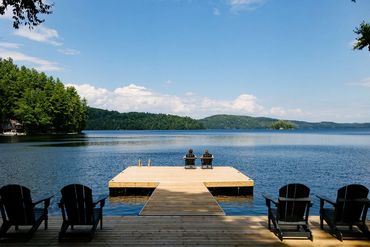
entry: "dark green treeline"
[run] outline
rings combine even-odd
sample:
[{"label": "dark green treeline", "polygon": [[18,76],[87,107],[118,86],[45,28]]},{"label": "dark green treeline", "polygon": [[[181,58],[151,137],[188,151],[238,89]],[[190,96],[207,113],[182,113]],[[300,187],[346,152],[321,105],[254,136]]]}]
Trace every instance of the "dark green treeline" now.
[{"label": "dark green treeline", "polygon": [[120,113],[116,111],[110,111],[94,108],[88,107],[88,116],[87,120],[86,129],[91,130],[161,130],[204,129],[203,124],[189,117],[182,117],[174,115],[162,114],[143,113],[135,112],[124,113]]},{"label": "dark green treeline", "polygon": [[84,129],[87,109],[86,101],[81,99],[74,87],[65,87],[61,81],[48,76],[33,69],[29,69],[23,66],[21,67],[16,66],[11,59],[8,60],[0,58],[0,118],[2,126],[7,123],[11,119],[17,120],[23,124],[23,128],[29,133],[72,132],[79,132]]}]

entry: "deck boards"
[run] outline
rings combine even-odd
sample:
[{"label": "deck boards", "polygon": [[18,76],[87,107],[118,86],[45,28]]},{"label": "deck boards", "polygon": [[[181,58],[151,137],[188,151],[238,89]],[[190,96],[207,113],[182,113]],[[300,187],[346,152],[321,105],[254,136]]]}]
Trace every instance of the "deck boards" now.
[{"label": "deck boards", "polygon": [[130,166],[109,181],[109,188],[156,188],[159,183],[165,182],[186,183],[199,182],[203,183],[208,187],[253,187],[254,183],[253,180],[246,176],[235,168],[226,166],[218,166],[211,169],[203,169],[199,168],[193,169],[184,169],[184,167],[176,166],[156,166],[146,167]]},{"label": "deck boards", "polygon": [[329,228],[325,226],[325,231],[319,230],[319,220],[317,216],[310,217],[310,223],[314,236],[314,241],[304,240],[285,240],[282,242],[271,232],[267,228],[267,218],[264,216],[122,216],[104,217],[104,230],[98,230],[94,239],[90,243],[82,238],[74,238],[58,243],[57,236],[61,223],[61,217],[50,217],[49,229],[44,231],[42,225],[30,241],[26,242],[17,241],[12,243],[0,242],[0,247],[29,246],[139,246],[242,246],[356,246],[361,247],[370,246],[370,240],[360,239],[339,241],[326,232]]},{"label": "deck boards", "polygon": [[203,183],[199,182],[191,183],[166,182],[164,183],[160,183],[151,196],[140,213],[140,215],[225,215],[225,213]]}]

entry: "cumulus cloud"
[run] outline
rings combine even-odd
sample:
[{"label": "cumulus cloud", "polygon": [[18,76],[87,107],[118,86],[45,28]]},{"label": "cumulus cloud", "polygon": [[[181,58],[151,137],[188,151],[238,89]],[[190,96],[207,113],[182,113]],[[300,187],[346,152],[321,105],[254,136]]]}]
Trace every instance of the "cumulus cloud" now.
[{"label": "cumulus cloud", "polygon": [[89,84],[67,84],[67,86],[74,86],[81,96],[87,99],[89,105],[95,107],[122,112],[134,111],[160,113],[174,114],[199,118],[216,114],[236,114],[241,115],[245,114],[254,115],[260,115],[266,112],[265,108],[259,104],[256,96],[248,94],[242,94],[231,100],[222,100],[212,99],[208,97],[201,96],[197,96],[193,93],[186,93],[183,97],[157,92],[146,87],[135,84],[131,84],[111,90],[96,87]]},{"label": "cumulus cloud", "polygon": [[32,29],[27,28],[29,27],[22,26],[14,32],[17,35],[34,41],[46,43],[56,46],[61,46],[62,44],[59,40],[59,35],[57,31],[57,30],[49,28],[43,25],[40,25],[35,27]]},{"label": "cumulus cloud", "polygon": [[37,70],[45,72],[48,71],[58,71],[63,69],[56,63],[43,59],[27,55],[23,53],[16,51],[12,51],[1,49],[0,50],[0,57],[5,59],[8,58],[12,58],[14,61],[19,62],[30,64]]},{"label": "cumulus cloud", "polygon": [[228,3],[230,7],[232,12],[236,13],[245,10],[254,10],[260,7],[264,4],[266,0],[228,0]]}]

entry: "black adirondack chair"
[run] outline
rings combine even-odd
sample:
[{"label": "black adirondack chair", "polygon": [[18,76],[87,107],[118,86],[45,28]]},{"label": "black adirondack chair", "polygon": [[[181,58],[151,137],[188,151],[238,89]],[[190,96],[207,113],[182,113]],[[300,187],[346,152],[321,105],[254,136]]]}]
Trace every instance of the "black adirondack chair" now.
[{"label": "black adirondack chair", "polygon": [[204,154],[202,155],[200,159],[201,159],[201,168],[204,169],[210,169],[214,168],[212,166],[213,158],[214,158],[212,154],[209,153],[207,149],[206,149]]},{"label": "black adirondack chair", "polygon": [[[308,224],[309,210],[312,205],[310,197],[310,189],[306,186],[302,184],[289,184],[279,189],[279,197],[277,201],[272,199],[269,195],[263,194],[266,200],[266,204],[268,208],[268,227],[271,231],[271,220],[275,228],[275,232],[281,241],[282,241],[284,237],[305,237],[313,241],[313,236]],[[272,204],[274,204],[274,208]]]},{"label": "black adirondack chair", "polygon": [[195,166],[195,160],[198,158],[193,154],[193,150],[191,149],[190,148],[188,152],[183,158],[185,161],[185,169],[193,169],[197,168]]},{"label": "black adirondack chair", "polygon": [[212,163],[213,161],[213,156],[208,157],[204,156],[203,156],[199,159],[201,159],[201,168],[204,169],[212,169],[213,167]]},{"label": "black adirondack chair", "polygon": [[[83,225],[90,225],[93,227],[88,231],[90,239],[94,236],[97,226],[100,220],[100,230],[103,226],[103,208],[105,204],[105,200],[108,196],[103,196],[93,202],[92,190],[88,187],[80,184],[71,184],[66,186],[61,190],[62,198],[58,204],[61,209],[62,213],[63,222],[59,234],[59,240],[62,240],[65,236],[67,232],[68,227],[71,226],[71,230],[74,230],[74,226]],[[98,208],[96,206],[99,204]]]},{"label": "black adirondack chair", "polygon": [[[331,200],[326,197],[320,195],[316,196],[320,199],[320,226],[323,230],[323,220],[327,223],[331,230],[334,235],[341,241],[343,241],[343,236],[342,232],[338,228],[338,226],[348,226],[351,231],[353,230],[353,225],[357,226],[370,240],[370,233],[366,223],[367,212],[370,205],[370,200],[367,198],[369,191],[365,186],[357,184],[353,184],[342,187],[338,190],[337,194],[337,198],[335,202]],[[332,207],[328,208],[323,207],[326,202],[332,205]]]},{"label": "black adirondack chair", "polygon": [[[31,195],[31,191],[27,188],[23,186],[14,184],[3,186],[0,190],[0,207],[3,223],[0,229],[0,238],[8,238],[7,232],[11,226],[15,226],[15,229],[18,230],[20,226],[32,226],[25,235],[26,239],[30,239],[34,233],[44,220],[45,228],[46,230],[48,226],[48,209],[50,202],[52,196],[36,201],[32,201]],[[43,207],[41,208],[36,207],[36,205],[40,204],[43,203]]]}]

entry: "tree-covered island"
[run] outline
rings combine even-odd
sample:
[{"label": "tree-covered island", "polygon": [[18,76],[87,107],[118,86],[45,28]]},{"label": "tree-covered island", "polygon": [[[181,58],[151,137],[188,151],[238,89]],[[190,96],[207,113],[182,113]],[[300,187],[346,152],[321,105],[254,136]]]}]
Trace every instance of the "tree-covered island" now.
[{"label": "tree-covered island", "polygon": [[8,125],[10,120],[15,120],[23,125],[23,129],[28,133],[60,133],[79,132],[84,129],[87,109],[86,101],[80,98],[74,87],[67,87],[58,79],[48,76],[33,69],[29,69],[23,66],[19,67],[13,63],[11,59],[0,59],[0,113],[1,129]]}]

